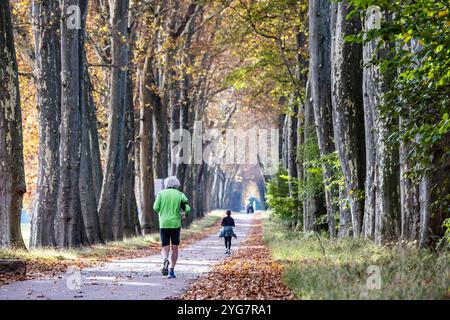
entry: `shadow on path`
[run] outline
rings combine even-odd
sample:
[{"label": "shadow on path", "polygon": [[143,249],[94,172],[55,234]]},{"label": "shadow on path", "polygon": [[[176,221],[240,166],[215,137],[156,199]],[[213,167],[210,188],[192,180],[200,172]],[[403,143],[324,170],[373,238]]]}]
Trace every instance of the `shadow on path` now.
[{"label": "shadow on path", "polygon": [[[177,279],[168,279],[161,275],[162,259],[159,254],[140,258],[114,261],[102,265],[82,269],[79,277],[64,274],[49,280],[28,280],[0,286],[0,300],[25,300],[48,299],[62,300],[71,299],[86,299],[90,300],[105,299],[111,300],[115,299],[134,300],[159,300],[178,295],[192,285],[199,276],[208,272],[212,265],[220,262],[225,257],[223,239],[218,237],[219,233],[215,232],[207,237],[181,250],[176,268]],[[236,225],[235,231],[239,239],[233,239],[233,249],[238,249],[239,245],[248,235],[253,222],[253,215],[241,214],[234,214]],[[79,290],[70,290],[67,284],[74,277],[81,286]]]}]

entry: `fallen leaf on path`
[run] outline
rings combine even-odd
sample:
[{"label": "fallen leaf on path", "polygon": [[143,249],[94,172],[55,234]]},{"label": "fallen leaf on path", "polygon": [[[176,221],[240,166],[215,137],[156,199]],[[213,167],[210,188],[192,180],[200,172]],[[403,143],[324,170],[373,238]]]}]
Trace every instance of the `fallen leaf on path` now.
[{"label": "fallen leaf on path", "polygon": [[235,254],[228,258],[223,262],[213,267],[211,272],[201,277],[184,293],[178,299],[203,300],[219,299],[260,300],[272,299],[279,300],[286,300],[295,299],[292,293],[282,282],[282,278],[283,266],[272,259],[269,249],[263,244],[261,218],[257,218],[248,238],[241,244],[241,248]]}]

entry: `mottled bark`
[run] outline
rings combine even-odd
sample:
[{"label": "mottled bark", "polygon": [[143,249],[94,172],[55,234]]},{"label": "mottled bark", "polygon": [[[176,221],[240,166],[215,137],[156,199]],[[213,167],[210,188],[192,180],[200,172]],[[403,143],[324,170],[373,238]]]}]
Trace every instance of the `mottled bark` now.
[{"label": "mottled bark", "polygon": [[111,47],[112,57],[110,103],[109,106],[107,144],[103,182],[98,207],[101,229],[105,241],[119,239],[122,237],[122,214],[120,204],[121,189],[123,186],[123,172],[126,165],[125,136],[125,128],[128,57],[128,36],[127,32],[128,24],[128,0],[116,0],[111,2]]},{"label": "mottled bark", "polygon": [[12,25],[9,0],[5,0],[0,3],[0,121],[0,236],[0,248],[25,248],[20,229],[20,219],[23,195],[26,191],[23,161],[22,128],[18,75],[18,70],[14,45]]},{"label": "mottled bark", "polygon": [[133,98],[132,94],[133,92],[131,68],[131,59],[128,73],[126,105],[126,124],[125,133],[126,163],[124,167],[123,187],[121,188],[122,196],[122,223],[123,237],[128,238],[134,236],[140,235],[142,234],[138,216],[136,199],[134,190],[135,178],[134,150],[135,142],[134,107],[133,109]]},{"label": "mottled bark", "polygon": [[[189,122],[189,109],[191,106],[190,90],[192,82],[192,74],[186,69],[188,68],[183,68],[182,71],[181,80],[179,83],[180,87],[179,108],[180,108],[179,115],[179,128],[189,130],[188,124]],[[181,61],[183,65],[193,65],[195,61],[194,60],[194,55],[190,51],[192,43],[192,38],[194,34],[195,28],[195,22],[196,20],[194,15],[190,20],[187,26],[187,33],[184,41],[183,52],[183,57],[182,61]],[[184,186],[185,182],[187,168],[188,164],[179,163],[177,166],[177,175],[179,179],[182,186]]]},{"label": "mottled bark", "polygon": [[[379,244],[393,239],[398,233],[397,225],[399,212],[398,189],[399,178],[398,161],[398,152],[395,144],[389,143],[388,139],[391,134],[387,121],[380,114],[379,107],[383,104],[384,94],[390,89],[391,75],[387,73],[382,74],[378,66],[365,66],[363,76],[363,81],[365,120],[366,162],[365,201],[364,230],[364,238],[373,239]],[[364,44],[363,56],[364,64],[367,65],[374,59],[378,61],[386,58],[390,48],[386,47],[377,48],[377,39]],[[387,13],[386,20],[391,19]]]},{"label": "mottled bark", "polygon": [[153,104],[156,94],[152,88],[154,84],[153,79],[152,60],[151,56],[147,56],[145,61],[140,91],[141,99],[139,126],[139,185],[141,206],[140,221],[143,234],[148,234],[156,228],[156,218],[152,208],[154,200],[153,154],[152,152],[153,142],[152,136],[153,130]]},{"label": "mottled bark", "polygon": [[[81,86],[83,79],[83,63],[81,30],[74,28],[70,28],[65,16],[61,20],[61,78],[62,84],[61,99],[60,156],[60,179],[58,191],[57,216],[57,245],[62,248],[72,248],[88,243],[85,232],[81,208],[79,187],[81,143]],[[61,4],[62,12],[67,12],[68,7],[74,5],[85,8],[87,1],[63,0]]]},{"label": "mottled bark", "polygon": [[362,48],[360,43],[348,43],[344,38],[351,34],[358,34],[361,30],[361,22],[358,16],[354,16],[349,19],[346,18],[351,9],[347,1],[342,1],[337,4],[336,10],[332,10],[335,22],[335,27],[331,53],[332,61],[332,92],[333,122],[335,142],[339,155],[341,165],[345,180],[352,218],[353,236],[358,238],[361,234],[364,209],[365,150],[364,129],[364,117],[362,87]]},{"label": "mottled bark", "polygon": [[[331,96],[331,34],[330,25],[331,21],[330,0],[310,0],[309,7],[309,28],[310,72],[311,94],[317,136],[317,140],[321,157],[325,157],[335,151],[333,132],[332,105]],[[335,213],[339,212],[334,200],[338,197],[338,191],[336,187],[331,185],[333,174],[331,165],[325,164],[322,167],[329,232],[332,237],[336,235]]]},{"label": "mottled bark", "polygon": [[[419,187],[417,183],[408,178],[407,173],[414,169],[414,165],[408,158],[408,154],[410,151],[410,147],[408,143],[404,141],[400,141],[400,156],[400,201],[401,205],[400,209],[401,215],[401,238],[404,240],[418,240],[419,236],[420,226],[419,189]],[[403,122],[400,118],[400,129],[402,129]]]},{"label": "mottled bark", "polygon": [[88,134],[92,168],[92,176],[93,184],[97,206],[99,201],[102,185],[103,178],[101,158],[100,151],[100,142],[98,132],[98,125],[97,120],[96,109],[92,92],[92,86],[88,69],[86,69],[85,74],[85,81],[88,103],[87,118],[88,130]]},{"label": "mottled bark", "polygon": [[161,99],[159,98],[155,101],[154,108],[154,122],[155,132],[154,155],[155,179],[163,179],[167,177],[168,173],[168,158],[169,160],[168,151],[168,112],[167,108],[163,105]]},{"label": "mottled bark", "polygon": [[[84,32],[81,34],[82,66],[83,78],[80,84],[81,96],[80,100],[81,108],[81,148],[80,169],[79,186],[81,210],[85,227],[86,235],[90,244],[95,244],[103,242],[100,229],[99,218],[97,208],[98,202],[98,195],[94,178],[98,179],[94,171],[98,165],[94,160],[92,153],[93,147],[91,143],[96,143],[91,139],[97,135],[93,131],[97,129],[96,124],[93,128],[92,112],[95,116],[95,106],[93,103],[89,73],[86,55],[84,47],[86,36]],[[87,6],[87,1],[84,7],[81,7],[82,23],[82,30],[86,30]]]},{"label": "mottled bark", "polygon": [[420,216],[419,241],[419,247],[423,248],[427,245],[429,238],[430,231],[429,228],[431,207],[430,198],[431,193],[430,190],[431,186],[430,184],[430,180],[428,176],[424,176],[420,182],[419,187],[419,194]]},{"label": "mottled bark", "polygon": [[339,224],[339,228],[338,237],[340,238],[351,237],[353,233],[350,208],[346,199],[348,198],[347,195],[347,188],[344,186],[340,186],[339,189],[339,197],[340,201],[339,206],[340,217]]},{"label": "mottled bark", "polygon": [[41,1],[33,0],[32,5],[32,14],[35,56],[34,60],[37,108],[39,112],[39,136],[38,159],[39,163],[35,197],[33,205],[31,226],[30,247],[51,246],[56,246],[55,233],[55,219],[57,207],[59,172],[59,129],[61,113],[60,42],[59,25],[60,13],[59,3],[55,0]]},{"label": "mottled bark", "polygon": [[285,168],[289,167],[288,166],[288,117],[287,115],[283,115],[282,125],[281,138],[281,165]]},{"label": "mottled bark", "polygon": [[315,158],[315,155],[311,154],[308,146],[312,143],[317,143],[316,134],[316,130],[313,106],[311,95],[311,82],[308,81],[306,98],[305,101],[303,129],[298,132],[303,136],[302,140],[306,147],[303,149],[302,158],[305,164],[302,169],[303,173],[303,180],[305,188],[303,200],[303,231],[306,232],[318,230],[316,222],[323,206],[323,199],[317,194],[317,190],[311,189],[311,173],[307,171],[311,168],[307,163]]},{"label": "mottled bark", "polygon": [[[189,96],[189,90],[192,79],[191,75],[185,71],[183,75],[183,81],[181,82],[182,88],[181,86],[180,105],[181,108],[180,113],[180,127],[183,129],[188,130],[189,118],[189,109],[191,106],[191,100]],[[186,185],[185,184],[186,178],[186,173],[188,169],[189,164],[184,164],[182,163],[178,165],[178,177],[182,186]]]},{"label": "mottled bark", "polygon": [[[297,119],[299,110],[296,99],[293,96],[291,99],[291,108],[290,112],[287,116],[287,165],[288,173],[289,177],[294,179],[298,177],[296,159],[297,161]],[[292,195],[295,186],[295,182],[294,184],[289,181],[289,189]]]}]

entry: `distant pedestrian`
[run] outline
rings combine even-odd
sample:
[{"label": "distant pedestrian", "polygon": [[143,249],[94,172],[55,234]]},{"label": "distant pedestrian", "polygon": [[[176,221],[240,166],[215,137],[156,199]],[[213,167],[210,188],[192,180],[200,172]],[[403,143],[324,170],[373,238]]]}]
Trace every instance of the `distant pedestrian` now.
[{"label": "distant pedestrian", "polygon": [[231,216],[231,212],[229,209],[226,213],[226,217],[224,217],[221,224],[223,228],[221,232],[220,237],[224,237],[225,241],[225,245],[226,249],[225,254],[231,254],[231,243],[232,237],[238,238],[237,237],[234,232],[235,223],[233,218]]}]

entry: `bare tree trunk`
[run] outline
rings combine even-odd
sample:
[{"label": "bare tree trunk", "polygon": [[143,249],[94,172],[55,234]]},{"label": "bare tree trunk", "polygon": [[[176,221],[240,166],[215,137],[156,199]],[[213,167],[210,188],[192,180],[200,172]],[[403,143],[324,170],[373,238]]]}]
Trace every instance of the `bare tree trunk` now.
[{"label": "bare tree trunk", "polygon": [[[96,109],[94,102],[92,91],[92,86],[88,69],[87,68],[85,73],[86,79],[85,83],[86,87],[88,103],[87,118],[89,143],[92,166],[92,177],[97,207],[99,202],[102,185],[103,177],[100,150]],[[87,63],[86,59],[84,63]]]},{"label": "bare tree trunk", "polygon": [[168,174],[168,116],[166,107],[161,103],[154,104],[155,134],[154,158],[155,174],[155,179],[164,179]]},{"label": "bare tree trunk", "polygon": [[126,151],[126,163],[124,169],[123,187],[121,188],[122,194],[122,206],[123,236],[127,238],[142,234],[138,217],[136,199],[134,190],[135,178],[134,150],[135,142],[134,110],[133,105],[133,88],[132,84],[131,61],[128,73],[126,111],[125,145]]},{"label": "bare tree trunk", "polygon": [[[287,155],[288,173],[289,177],[294,179],[298,177],[296,160],[297,158],[297,118],[299,110],[296,100],[293,96],[291,99],[291,108],[290,113],[287,117]],[[294,186],[289,180],[289,189],[292,195],[292,193]]]},{"label": "bare tree trunk", "polygon": [[[324,206],[324,200],[317,192],[317,190],[311,190],[310,186],[311,184],[311,173],[307,171],[309,170],[308,162],[314,159],[316,155],[312,154],[308,147],[310,145],[317,142],[316,128],[315,123],[313,106],[311,96],[311,91],[310,80],[307,86],[307,93],[305,101],[304,122],[304,129],[299,132],[303,135],[303,142],[305,146],[304,151],[302,155],[303,161],[305,164],[303,168],[304,197],[303,198],[303,231],[306,232],[318,230],[316,222]],[[329,231],[330,231],[335,229],[334,225]]]},{"label": "bare tree trunk", "polygon": [[32,7],[33,30],[35,41],[35,68],[37,103],[39,114],[39,147],[38,156],[39,162],[38,177],[32,215],[30,242],[30,247],[51,246],[56,246],[55,233],[55,218],[57,207],[59,172],[59,128],[61,112],[60,43],[59,27],[60,11],[59,4],[56,0],[52,1],[41,1],[33,0]]},{"label": "bare tree trunk", "polygon": [[[96,107],[91,103],[93,102],[91,90],[91,87],[86,55],[84,48],[85,38],[85,34],[82,33],[81,38],[82,62],[83,78],[80,84],[81,96],[80,105],[81,103],[81,148],[80,171],[79,183],[80,193],[80,199],[81,209],[85,226],[86,234],[90,244],[103,243],[100,228],[99,218],[97,208],[97,192],[95,184],[95,179],[94,168],[97,166],[93,159],[91,151],[93,150],[91,138],[97,134],[91,132],[96,128],[92,128],[92,109]],[[86,30],[87,6],[87,1],[81,9],[82,21],[82,30]]]},{"label": "bare tree trunk", "polygon": [[0,3],[0,77],[1,80],[0,85],[0,200],[0,248],[25,248],[20,228],[20,219],[23,195],[26,190],[23,160],[22,129],[18,75],[18,70],[14,45],[13,33],[9,0],[5,0]]},{"label": "bare tree trunk", "polygon": [[126,165],[125,136],[127,75],[128,61],[128,39],[127,35],[128,21],[128,0],[113,0],[111,5],[112,51],[111,90],[110,97],[110,109],[108,119],[108,126],[107,147],[105,161],[104,175],[101,193],[98,208],[100,219],[100,223],[104,240],[113,240],[122,238],[122,214],[120,204],[121,187],[123,187],[124,169]]},{"label": "bare tree trunk", "polygon": [[337,3],[337,10],[331,11],[335,18],[335,36],[332,42],[332,95],[334,135],[345,180],[352,218],[353,236],[358,238],[361,234],[364,210],[364,199],[365,157],[364,122],[362,87],[362,48],[360,44],[345,42],[346,35],[361,33],[361,22],[357,16],[347,19],[351,9],[347,0]]},{"label": "bare tree trunk", "polygon": [[[378,108],[383,104],[384,94],[389,90],[391,75],[381,73],[378,67],[374,66],[364,67],[363,80],[365,119],[366,164],[365,199],[364,238],[373,239],[380,244],[388,240],[392,240],[397,232],[396,224],[398,220],[399,204],[397,191],[399,182],[397,153],[394,145],[388,142],[390,134],[388,124],[381,115]],[[377,48],[377,40],[365,44],[363,51],[364,65],[368,64],[374,59],[380,60],[387,58],[388,48]],[[385,18],[390,19],[389,13]],[[365,28],[368,29],[369,23]]]},{"label": "bare tree trunk", "polygon": [[[401,141],[400,144],[400,180],[401,226],[401,238],[404,240],[409,240],[411,241],[419,239],[420,225],[419,189],[418,184],[410,179],[406,175],[409,171],[413,170],[414,166],[408,158],[408,154],[410,150],[410,147],[407,142]],[[402,129],[403,121],[404,120],[400,119],[400,130]]]},{"label": "bare tree trunk", "polygon": [[[57,216],[57,242],[59,247],[64,248],[77,247],[88,243],[85,232],[81,210],[79,184],[80,172],[81,134],[81,86],[83,79],[83,63],[81,30],[71,27],[64,17],[61,21],[61,79],[62,83],[61,100],[61,126],[60,151],[60,179],[58,195]],[[80,8],[87,5],[87,1],[62,0],[62,12],[67,12],[68,7],[75,5]]]},{"label": "bare tree trunk", "polygon": [[422,178],[422,179],[419,185],[419,194],[420,214],[420,218],[419,241],[419,247],[423,248],[427,245],[429,238],[429,234],[430,234],[429,230],[430,216],[430,193],[431,195],[430,188],[430,178],[426,176]]},{"label": "bare tree trunk", "polygon": [[[189,95],[189,91],[191,86],[192,80],[192,76],[190,72],[189,73],[186,67],[182,71],[181,81],[179,82],[180,87],[179,108],[180,108],[179,115],[180,118],[179,123],[179,128],[182,129],[189,130],[188,126],[189,120],[189,109],[191,106],[191,99]],[[184,45],[183,47],[184,55],[181,63],[187,66],[194,64],[194,56],[189,51],[191,47],[192,39],[195,29],[195,23],[196,19],[194,17],[190,19],[187,28],[187,32]],[[182,186],[184,186],[185,182],[187,168],[188,164],[179,163],[177,167],[177,175],[179,179]]]},{"label": "bare tree trunk", "polygon": [[[321,158],[335,152],[333,132],[332,105],[331,96],[331,41],[330,20],[331,16],[330,7],[331,4],[329,0],[310,0],[309,6],[310,66],[311,95],[318,143]],[[333,177],[333,173],[331,165],[324,164],[322,167],[327,214],[327,218],[330,234],[332,237],[336,236],[336,229],[335,214],[339,211],[334,201],[338,196],[338,189],[330,184]]]},{"label": "bare tree trunk", "polygon": [[141,85],[141,103],[139,125],[140,125],[139,134],[139,161],[140,169],[139,173],[140,191],[142,210],[140,218],[141,226],[143,234],[148,234],[156,228],[156,219],[152,208],[154,200],[154,185],[152,152],[153,142],[152,138],[153,128],[153,104],[155,92],[152,91],[153,81],[152,58],[147,55],[145,62]]},{"label": "bare tree trunk", "polygon": [[349,237],[353,234],[351,216],[350,208],[349,207],[346,200],[348,198],[347,195],[347,191],[345,186],[341,186],[339,189],[339,199],[341,200],[339,206],[340,216],[338,237],[341,238]]},{"label": "bare tree trunk", "polygon": [[284,168],[288,168],[288,163],[289,159],[288,158],[289,154],[288,149],[288,133],[289,135],[288,126],[288,119],[289,119],[288,115],[283,115],[282,129],[281,148],[281,159],[282,165]]}]

